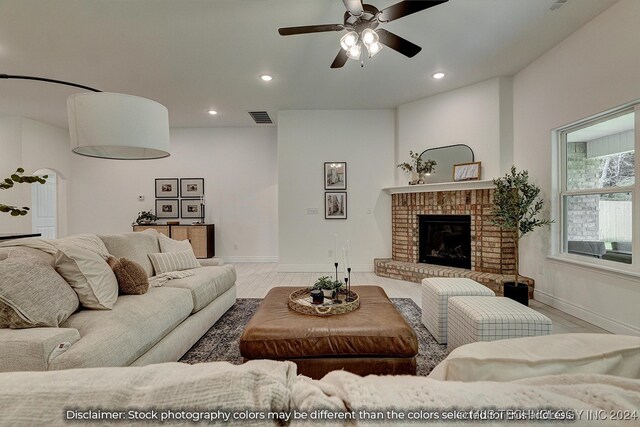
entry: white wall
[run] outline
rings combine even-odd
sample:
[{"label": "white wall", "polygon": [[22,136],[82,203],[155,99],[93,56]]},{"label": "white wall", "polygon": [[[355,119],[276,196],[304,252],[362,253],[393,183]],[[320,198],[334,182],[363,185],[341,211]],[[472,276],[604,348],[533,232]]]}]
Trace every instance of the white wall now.
[{"label": "white wall", "polygon": [[[456,144],[465,144],[471,147],[475,155],[475,160],[482,162],[481,179],[490,179],[498,176],[512,164],[512,157],[511,82],[511,78],[496,78],[429,97],[407,104],[399,105],[397,113],[397,152],[396,164],[409,160],[409,150],[420,152],[426,149]],[[395,182],[399,185],[406,185],[406,174],[398,169]]]},{"label": "white wall", "polygon": [[[278,116],[278,125],[279,255],[279,271],[303,271],[318,272],[333,270],[333,258],[327,253],[334,248],[334,232],[339,234],[339,252],[349,239],[351,247],[351,262],[353,271],[372,271],[374,257],[391,257],[391,217],[390,196],[380,191],[384,187],[394,185],[394,166],[395,114],[393,110],[317,110],[313,111],[281,111]],[[347,188],[348,220],[324,220],[324,207],[323,163],[330,161],[347,161]],[[307,208],[317,209],[318,214],[307,214]],[[339,261],[342,265],[342,255]]]},{"label": "white wall", "polygon": [[[70,150],[68,131],[23,117],[1,117],[0,122],[0,148],[2,152],[0,159],[0,180],[14,172],[18,166],[25,168],[25,174],[30,174],[40,169],[48,168],[55,171],[60,178],[59,184],[58,229],[59,235],[64,236],[67,230],[66,203],[66,181],[70,176],[69,154]],[[3,203],[20,206],[29,206],[31,201],[31,190],[29,185],[17,185],[9,190],[1,190],[0,199]],[[11,217],[7,214],[0,214],[0,233],[9,232],[13,233],[22,232],[31,232],[31,214],[21,217]]]},{"label": "white wall", "polygon": [[[640,0],[621,0],[516,75],[514,79],[514,108],[515,162],[519,168],[528,169],[534,181],[540,185],[547,200],[555,196],[552,192],[552,153],[551,130],[631,101],[640,98],[640,56],[637,51],[640,38]],[[614,332],[633,334],[640,334],[640,279],[599,272],[591,268],[550,261],[546,257],[551,251],[551,230],[537,230],[523,240],[521,267],[522,273],[536,279],[536,298],[555,307]]]},{"label": "white wall", "polygon": [[[155,210],[154,178],[177,177],[201,177],[205,178],[206,221],[215,224],[216,242],[216,255],[230,262],[253,261],[277,261],[277,255],[277,144],[275,127],[241,127],[235,128],[171,129],[171,156],[164,159],[144,161],[127,161],[105,160],[72,155],[71,162],[73,172],[70,229],[70,233],[116,233],[130,231],[138,212],[144,210]],[[145,201],[138,201],[138,195],[145,195]],[[192,219],[183,219],[183,223],[191,223]]]}]

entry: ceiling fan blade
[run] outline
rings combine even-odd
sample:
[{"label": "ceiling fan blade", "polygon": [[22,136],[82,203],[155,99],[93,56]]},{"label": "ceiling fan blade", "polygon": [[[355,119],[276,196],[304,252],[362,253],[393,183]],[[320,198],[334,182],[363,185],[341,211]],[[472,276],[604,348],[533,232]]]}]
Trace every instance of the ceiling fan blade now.
[{"label": "ceiling fan blade", "polygon": [[379,37],[379,41],[383,44],[396,51],[410,58],[414,57],[416,55],[421,51],[421,47],[395,34],[383,29],[377,29],[376,31]]},{"label": "ceiling fan blade", "polygon": [[384,9],[380,11],[378,18],[379,22],[389,22],[406,16],[447,2],[449,0],[405,0]]},{"label": "ceiling fan blade", "polygon": [[279,34],[283,36],[321,32],[340,31],[344,29],[344,26],[341,24],[324,24],[320,25],[303,26],[295,27],[287,27],[278,29]]},{"label": "ceiling fan blade", "polygon": [[363,7],[362,2],[361,0],[343,0],[343,2],[348,12],[353,16],[358,16],[362,15],[364,11]]},{"label": "ceiling fan blade", "polygon": [[344,66],[348,59],[346,52],[342,49],[340,49],[339,53],[338,53],[333,62],[331,65],[331,68],[340,68]]}]

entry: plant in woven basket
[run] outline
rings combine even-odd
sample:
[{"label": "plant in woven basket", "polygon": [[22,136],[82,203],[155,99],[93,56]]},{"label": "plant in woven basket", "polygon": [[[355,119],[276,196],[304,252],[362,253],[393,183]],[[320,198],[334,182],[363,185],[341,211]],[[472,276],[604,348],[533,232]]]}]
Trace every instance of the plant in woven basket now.
[{"label": "plant in woven basket", "polygon": [[331,297],[337,293],[343,285],[343,283],[339,281],[335,280],[328,276],[323,276],[317,279],[317,280],[311,288],[311,290],[322,290],[325,294],[325,296]]},{"label": "plant in woven basket", "polygon": [[[24,175],[24,169],[20,167],[9,177],[4,179],[0,184],[0,190],[7,190],[13,188],[16,183],[23,183],[30,184],[34,183],[45,184],[48,175],[40,176],[32,176]],[[0,204],[0,212],[6,213],[10,213],[11,216],[23,216],[27,214],[29,210],[29,207],[20,207],[2,204]]]}]

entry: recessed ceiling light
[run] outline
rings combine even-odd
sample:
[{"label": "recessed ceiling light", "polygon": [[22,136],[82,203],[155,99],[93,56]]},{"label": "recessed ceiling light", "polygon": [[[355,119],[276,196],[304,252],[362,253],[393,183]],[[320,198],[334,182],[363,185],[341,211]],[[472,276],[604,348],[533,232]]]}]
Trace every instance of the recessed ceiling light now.
[{"label": "recessed ceiling light", "polygon": [[215,110],[208,110],[208,114],[212,115],[216,115],[219,113]]},{"label": "recessed ceiling light", "polygon": [[445,77],[445,73],[443,72],[437,72],[432,75],[432,77],[435,79],[441,79]]},{"label": "recessed ceiling light", "polygon": [[264,74],[260,76],[260,79],[266,82],[270,81],[274,78],[272,76],[267,74]]}]

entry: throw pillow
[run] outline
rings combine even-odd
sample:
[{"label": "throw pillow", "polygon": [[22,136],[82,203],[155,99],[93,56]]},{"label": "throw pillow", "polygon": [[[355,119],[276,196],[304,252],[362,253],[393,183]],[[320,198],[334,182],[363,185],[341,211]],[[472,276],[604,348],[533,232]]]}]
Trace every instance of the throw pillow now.
[{"label": "throw pillow", "polygon": [[168,272],[184,270],[201,267],[194,255],[192,250],[188,251],[164,253],[148,254],[157,275]]},{"label": "throw pillow", "polygon": [[95,252],[72,245],[59,245],[55,260],[55,268],[62,277],[66,280],[76,293],[82,306],[92,309],[112,309],[118,296],[118,285],[117,280],[112,270],[103,258]]},{"label": "throw pillow", "polygon": [[57,247],[58,245],[73,246],[79,247],[83,249],[91,251],[101,256],[105,260],[109,259],[110,255],[103,241],[95,234],[80,234],[58,239],[53,241],[53,244]]},{"label": "throw pillow", "polygon": [[175,240],[168,237],[162,234],[159,234],[159,243],[162,254],[163,253],[181,252],[190,251],[193,253],[193,249],[191,244],[189,240]]},{"label": "throw pillow", "polygon": [[107,261],[114,273],[118,283],[120,294],[139,295],[144,294],[148,291],[149,283],[147,275],[143,267],[139,264],[125,258],[120,258],[110,257]]},{"label": "throw pillow", "polygon": [[0,328],[58,327],[78,308],[79,304],[77,295],[64,280],[48,263],[34,257],[10,254],[9,258],[0,262]]}]

